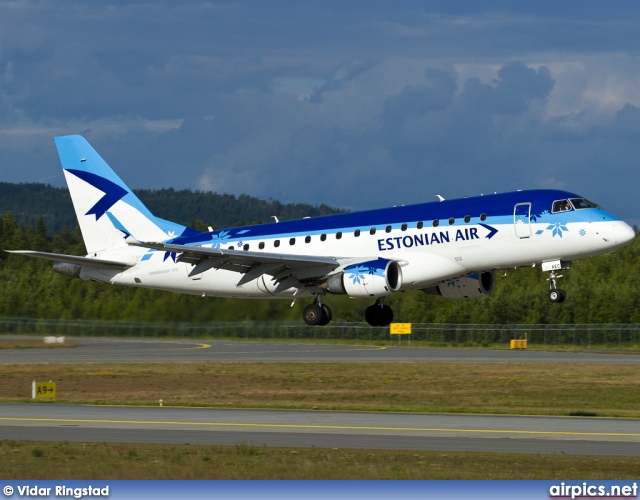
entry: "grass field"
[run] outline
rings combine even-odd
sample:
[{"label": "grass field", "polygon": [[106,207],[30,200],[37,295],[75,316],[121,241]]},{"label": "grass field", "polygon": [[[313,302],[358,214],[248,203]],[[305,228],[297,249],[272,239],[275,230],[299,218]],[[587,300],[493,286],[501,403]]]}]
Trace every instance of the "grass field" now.
[{"label": "grass field", "polygon": [[102,404],[157,404],[161,398],[166,406],[179,405],[228,407],[463,413],[479,413],[640,417],[640,368],[636,365],[525,363],[196,363],[151,363],[129,364],[111,363],[7,365],[0,366],[0,400],[7,402],[30,401],[32,380],[56,381],[59,402]]},{"label": "grass field", "polygon": [[363,479],[537,479],[556,480],[600,479],[637,479],[640,474],[640,457],[622,457],[506,454],[496,453],[427,452],[292,448],[271,448],[242,445],[230,446],[112,444],[104,443],[63,443],[8,441],[0,441],[0,479],[93,479]]},{"label": "grass field", "polygon": [[21,339],[0,339],[0,349],[22,349],[43,348],[47,349],[58,348],[65,348],[76,347],[79,345],[77,342],[66,339],[64,343],[49,343],[51,344],[44,343],[41,337],[38,338],[30,339],[19,338]]}]

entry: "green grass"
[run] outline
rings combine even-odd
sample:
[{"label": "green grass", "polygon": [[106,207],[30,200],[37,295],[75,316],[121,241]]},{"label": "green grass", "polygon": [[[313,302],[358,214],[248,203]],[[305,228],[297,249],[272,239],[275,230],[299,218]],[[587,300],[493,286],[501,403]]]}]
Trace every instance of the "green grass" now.
[{"label": "green grass", "polygon": [[569,456],[565,455],[530,455],[490,453],[388,451],[367,450],[257,447],[242,444],[233,446],[113,444],[103,443],[69,443],[9,441],[0,441],[0,479],[66,479],[111,479],[342,479],[555,479],[559,480],[598,479],[637,479],[640,472],[640,457]]},{"label": "green grass", "polygon": [[0,365],[0,402],[30,402],[32,380],[57,382],[58,402],[102,404],[157,404],[161,398],[166,406],[196,406],[418,412],[553,415],[591,415],[615,417],[640,417],[640,367],[631,364],[527,363],[425,363],[418,362],[384,363],[226,363],[191,362],[187,363],[113,363]]},{"label": "green grass", "polygon": [[63,343],[45,343],[42,337],[38,339],[0,339],[0,349],[22,349],[43,348],[47,349],[76,347],[80,344],[74,341],[67,340]]}]

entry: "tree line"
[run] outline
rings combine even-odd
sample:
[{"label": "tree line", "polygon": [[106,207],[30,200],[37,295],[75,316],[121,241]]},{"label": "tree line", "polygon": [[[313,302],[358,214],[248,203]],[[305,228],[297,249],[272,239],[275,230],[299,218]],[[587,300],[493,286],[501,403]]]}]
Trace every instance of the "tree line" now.
[{"label": "tree line", "polygon": [[[208,226],[222,228],[258,223],[273,222],[273,215],[281,220],[296,219],[339,213],[345,211],[325,205],[314,205],[302,203],[292,203],[286,204],[270,199],[265,201],[248,195],[237,196],[210,192],[183,190],[175,190],[171,188],[158,190],[142,189],[133,191],[155,216],[205,231]],[[76,224],[76,217],[68,190],[43,184],[31,183],[16,184],[0,182],[0,214],[10,212],[18,223],[26,225],[36,225],[41,220],[52,234],[60,232],[64,227],[73,228]]]}]

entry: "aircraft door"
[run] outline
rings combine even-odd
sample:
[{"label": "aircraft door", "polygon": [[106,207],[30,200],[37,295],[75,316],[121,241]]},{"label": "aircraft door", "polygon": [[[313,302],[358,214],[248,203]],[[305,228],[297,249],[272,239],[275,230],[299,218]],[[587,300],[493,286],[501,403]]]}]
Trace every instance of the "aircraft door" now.
[{"label": "aircraft door", "polygon": [[514,224],[516,236],[520,238],[527,238],[531,236],[530,215],[531,207],[531,203],[527,202],[528,203],[520,203],[515,205],[514,210]]}]

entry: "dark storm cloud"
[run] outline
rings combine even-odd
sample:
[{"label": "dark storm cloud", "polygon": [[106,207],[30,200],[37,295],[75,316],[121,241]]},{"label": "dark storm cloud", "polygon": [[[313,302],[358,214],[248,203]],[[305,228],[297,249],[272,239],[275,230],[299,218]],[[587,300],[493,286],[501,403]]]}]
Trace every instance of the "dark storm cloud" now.
[{"label": "dark storm cloud", "polygon": [[[618,200],[635,200],[636,162],[640,152],[640,94],[635,85],[640,74],[636,53],[640,45],[639,6],[630,2],[539,2],[524,4],[502,1],[475,2],[422,1],[320,2],[222,2],[124,1],[96,2],[0,1],[0,180],[63,183],[51,136],[83,132],[105,158],[135,187],[185,187],[358,208],[417,202],[442,194],[447,197],[541,186],[575,189],[629,218],[638,217],[639,203]],[[600,182],[604,170],[609,183]]]}]

